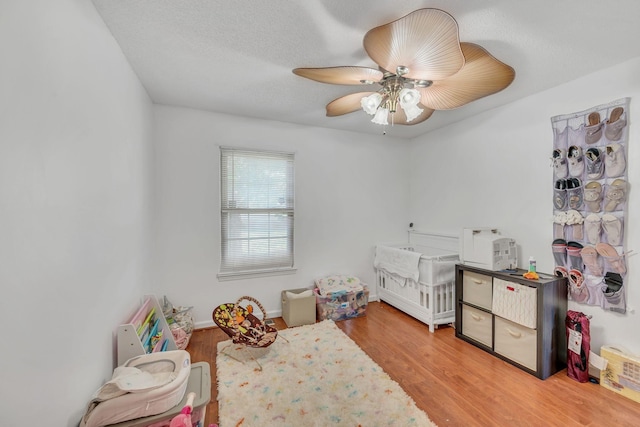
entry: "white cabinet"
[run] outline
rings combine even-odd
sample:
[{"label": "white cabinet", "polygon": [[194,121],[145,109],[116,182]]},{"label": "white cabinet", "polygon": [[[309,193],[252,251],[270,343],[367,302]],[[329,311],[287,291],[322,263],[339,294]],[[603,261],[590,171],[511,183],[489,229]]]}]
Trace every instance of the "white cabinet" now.
[{"label": "white cabinet", "polygon": [[566,361],[566,340],[564,323],[567,307],[567,283],[565,278],[542,275],[540,279],[535,281],[526,279],[521,275],[525,273],[523,269],[514,273],[490,271],[460,264],[456,266],[456,336],[540,378],[544,379],[565,367]]}]

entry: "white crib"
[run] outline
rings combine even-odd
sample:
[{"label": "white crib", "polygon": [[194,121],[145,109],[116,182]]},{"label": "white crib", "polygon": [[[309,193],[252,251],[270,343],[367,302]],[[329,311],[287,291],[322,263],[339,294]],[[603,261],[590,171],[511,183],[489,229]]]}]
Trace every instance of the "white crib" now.
[{"label": "white crib", "polygon": [[419,277],[417,281],[390,273],[383,268],[376,268],[376,277],[377,293],[379,298],[419,320],[429,325],[429,329],[432,333],[438,325],[454,323],[455,319],[455,265],[459,260],[459,245],[458,236],[410,230],[409,235],[409,243],[378,245],[421,253],[418,265]]}]

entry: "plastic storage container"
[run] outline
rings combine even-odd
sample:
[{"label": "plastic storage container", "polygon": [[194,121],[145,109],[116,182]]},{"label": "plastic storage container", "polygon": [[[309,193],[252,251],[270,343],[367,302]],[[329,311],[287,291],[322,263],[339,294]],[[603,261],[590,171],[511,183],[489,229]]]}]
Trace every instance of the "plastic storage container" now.
[{"label": "plastic storage container", "polygon": [[314,291],[316,299],[317,320],[324,320],[329,319],[336,321],[359,317],[365,315],[369,296],[369,290],[367,285],[363,285],[363,290],[344,293],[339,295],[325,296],[320,295],[317,287]]}]

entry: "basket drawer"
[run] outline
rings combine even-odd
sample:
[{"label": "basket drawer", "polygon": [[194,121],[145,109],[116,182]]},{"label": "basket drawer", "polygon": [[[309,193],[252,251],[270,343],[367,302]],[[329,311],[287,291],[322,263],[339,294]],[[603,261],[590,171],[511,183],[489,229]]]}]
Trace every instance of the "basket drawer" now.
[{"label": "basket drawer", "polygon": [[493,314],[512,321],[532,329],[536,327],[537,292],[536,288],[495,278],[493,282],[493,293],[492,310]]},{"label": "basket drawer", "polygon": [[495,342],[494,351],[508,358],[534,371],[536,370],[537,360],[537,337],[536,330],[529,328],[496,316],[495,319]]},{"label": "basket drawer", "polygon": [[462,297],[463,301],[490,310],[492,309],[492,277],[490,276],[468,271],[463,271],[463,292]]},{"label": "basket drawer", "polygon": [[462,307],[462,334],[479,342],[489,347],[492,347],[492,316],[491,314],[463,304]]}]

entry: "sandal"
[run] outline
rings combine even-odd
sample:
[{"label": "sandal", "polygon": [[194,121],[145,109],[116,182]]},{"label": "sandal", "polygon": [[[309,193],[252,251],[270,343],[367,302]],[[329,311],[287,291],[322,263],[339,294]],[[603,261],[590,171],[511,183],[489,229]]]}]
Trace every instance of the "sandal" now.
[{"label": "sandal", "polygon": [[591,181],[586,184],[584,190],[584,200],[590,212],[601,212],[601,203],[603,199],[602,194],[602,186],[599,182],[595,181]]},{"label": "sandal", "polygon": [[614,246],[619,246],[622,242],[623,233],[622,228],[622,223],[621,219],[611,214],[605,214],[602,218],[602,227],[607,238],[608,243]]},{"label": "sandal", "polygon": [[582,185],[580,179],[574,177],[566,180],[567,193],[568,205],[570,209],[578,210],[583,204],[583,196]]},{"label": "sandal", "polygon": [[603,131],[603,125],[604,125],[601,121],[600,116],[598,112],[592,112],[588,117],[589,125],[585,127],[585,142],[588,144],[595,144],[601,139]]},{"label": "sandal", "polygon": [[607,186],[605,197],[607,201],[604,208],[605,212],[610,212],[614,211],[625,201],[626,197],[627,183],[622,179],[615,179],[611,184]]},{"label": "sandal", "polygon": [[601,220],[599,216],[595,214],[589,214],[585,219],[585,226],[587,237],[588,243],[595,244],[600,242],[601,226]]},{"label": "sandal", "polygon": [[595,246],[598,253],[604,258],[607,271],[615,272],[621,275],[625,275],[627,271],[626,269],[625,256],[618,254],[617,250],[612,246],[608,243],[600,242]]},{"label": "sandal", "polygon": [[603,270],[599,262],[598,253],[594,247],[589,246],[583,248],[580,253],[581,253],[582,260],[585,266],[592,275],[599,276],[603,276]]},{"label": "sandal", "polygon": [[612,110],[610,117],[606,122],[605,127],[605,137],[610,141],[617,141],[621,139],[623,130],[626,126],[626,120],[620,117],[624,114],[624,109],[621,107],[617,107]]},{"label": "sandal", "polygon": [[559,210],[563,210],[567,205],[567,181],[564,179],[559,179],[555,182],[554,189],[554,204],[555,208]]}]

